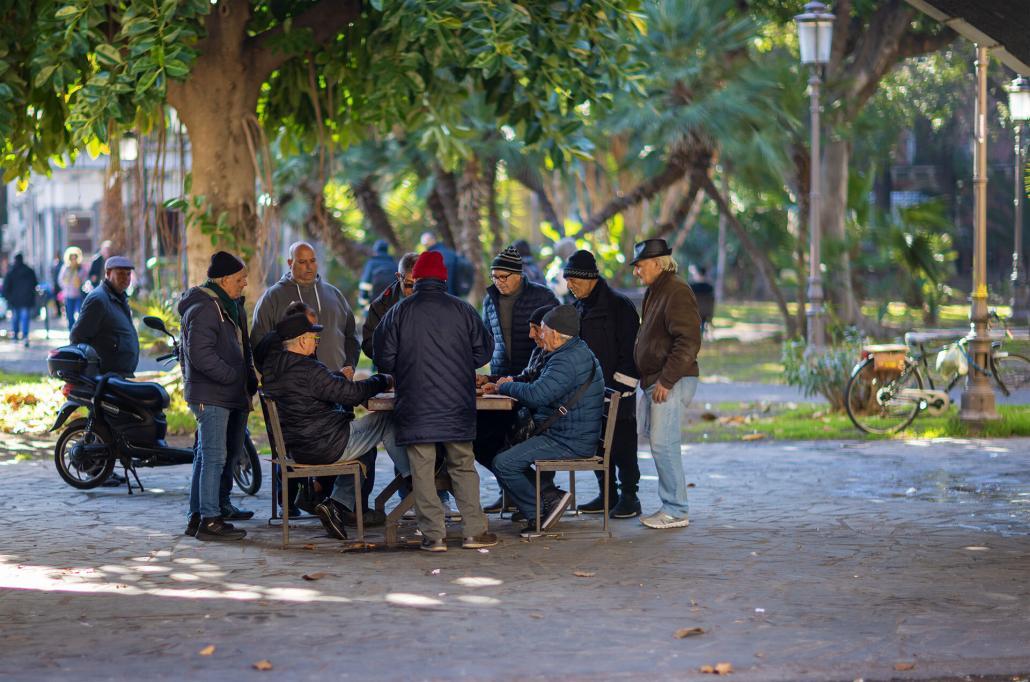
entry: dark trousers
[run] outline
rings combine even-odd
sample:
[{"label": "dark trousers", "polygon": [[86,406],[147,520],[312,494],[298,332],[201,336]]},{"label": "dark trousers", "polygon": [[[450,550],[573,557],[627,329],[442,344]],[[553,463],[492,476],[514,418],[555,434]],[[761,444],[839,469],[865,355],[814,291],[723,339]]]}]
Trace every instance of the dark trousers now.
[{"label": "dark trousers", "polygon": [[[297,478],[289,479],[289,499],[295,500],[302,485],[313,486],[316,480],[319,485],[319,492],[311,491],[315,504],[322,502],[331,495],[336,480],[336,476],[323,476],[305,479]],[[359,458],[365,467],[361,485],[363,510],[369,511],[369,498],[375,483],[375,464],[377,457],[377,451],[373,448]]]},{"label": "dark trousers", "polygon": [[[636,495],[639,486],[640,472],[637,456],[637,424],[635,416],[627,418],[621,418],[617,420],[612,443],[612,449],[610,461],[611,470],[609,490],[610,500],[616,500],[620,488],[623,495]],[[603,485],[603,472],[596,472],[599,488]],[[619,485],[617,490],[616,483],[617,477]]]},{"label": "dark trousers", "polygon": [[[506,441],[506,435],[515,423],[516,415],[515,411],[478,411],[477,416],[477,425],[476,438],[472,445],[476,461],[497,476],[494,466],[494,461],[498,454],[510,446]],[[548,491],[554,488],[555,472],[550,471],[541,473],[541,484],[544,491]]]}]

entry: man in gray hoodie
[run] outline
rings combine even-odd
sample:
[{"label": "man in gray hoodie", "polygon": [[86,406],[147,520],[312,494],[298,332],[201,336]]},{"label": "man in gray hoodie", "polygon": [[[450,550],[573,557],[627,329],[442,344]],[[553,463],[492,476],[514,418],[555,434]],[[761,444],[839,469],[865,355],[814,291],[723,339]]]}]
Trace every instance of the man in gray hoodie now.
[{"label": "man in gray hoodie", "polygon": [[314,248],[306,242],[296,242],[290,246],[287,264],[290,270],[280,280],[265,291],[258,301],[254,311],[251,338],[255,345],[282,319],[288,306],[295,301],[304,302],[315,310],[319,324],[323,326],[316,355],[318,360],[334,371],[356,366],[359,358],[360,347],[356,334],[356,325],[352,310],[343,294],[337,288],[319,278],[317,258]]}]

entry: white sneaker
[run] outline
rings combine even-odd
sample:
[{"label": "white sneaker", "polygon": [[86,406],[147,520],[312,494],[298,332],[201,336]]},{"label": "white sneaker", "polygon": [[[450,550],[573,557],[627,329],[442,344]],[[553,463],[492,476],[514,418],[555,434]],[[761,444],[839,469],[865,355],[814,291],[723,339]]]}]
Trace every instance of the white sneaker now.
[{"label": "white sneaker", "polygon": [[659,511],[651,515],[641,518],[641,523],[649,528],[658,529],[679,528],[689,526],[689,518],[685,516],[680,518],[674,517],[662,511]]}]

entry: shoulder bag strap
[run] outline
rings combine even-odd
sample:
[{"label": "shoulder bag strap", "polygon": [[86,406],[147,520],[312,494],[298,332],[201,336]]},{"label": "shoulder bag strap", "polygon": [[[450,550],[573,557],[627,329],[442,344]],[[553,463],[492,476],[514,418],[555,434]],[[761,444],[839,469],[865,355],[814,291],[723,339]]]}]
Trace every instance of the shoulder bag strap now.
[{"label": "shoulder bag strap", "polygon": [[586,381],[580,386],[572,397],[565,403],[561,405],[541,425],[534,430],[530,437],[539,435],[551,426],[561,417],[566,415],[569,411],[579,400],[593,381],[596,374],[596,370],[594,370]]}]

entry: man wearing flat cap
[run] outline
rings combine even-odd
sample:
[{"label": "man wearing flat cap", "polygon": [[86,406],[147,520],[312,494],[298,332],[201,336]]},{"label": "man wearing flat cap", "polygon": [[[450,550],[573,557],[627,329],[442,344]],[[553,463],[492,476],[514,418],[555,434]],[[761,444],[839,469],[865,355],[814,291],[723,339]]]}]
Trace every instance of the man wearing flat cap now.
[{"label": "man wearing flat cap", "polygon": [[132,377],[139,362],[139,342],[126,292],[131,282],[132,271],[134,267],[130,260],[122,256],[112,256],[105,261],[105,278],[84,300],[78,317],[70,332],[70,339],[73,344],[85,343],[93,347],[100,359],[100,372],[105,373],[112,372],[124,377]]},{"label": "man wearing flat cap", "polygon": [[636,244],[632,262],[634,275],[647,287],[642,306],[642,319],[634,350],[634,359],[641,378],[641,389],[637,412],[641,431],[648,435],[659,480],[659,494],[662,504],[658,511],[641,519],[645,526],[658,529],[686,527],[688,523],[687,487],[681,453],[682,418],[696,391],[699,372],[697,358],[701,343],[701,322],[694,294],[686,282],[676,275],[677,266],[664,239],[649,239]]},{"label": "man wearing flat cap", "polygon": [[257,378],[254,370],[242,294],[247,284],[247,269],[239,258],[222,250],[212,255],[205,284],[186,290],[177,306],[181,319],[182,356],[181,361],[184,379],[184,397],[198,422],[198,439],[194,458],[188,521],[186,533],[200,540],[239,540],[247,534],[244,530],[233,527],[228,519],[249,519],[254,512],[239,510],[231,505],[229,495],[232,483],[230,463],[244,448],[244,431],[253,396],[257,389]]},{"label": "man wearing flat cap", "polygon": [[[281,344],[270,344],[262,358],[260,369],[265,392],[277,402],[287,452],[300,464],[322,464],[357,459],[382,441],[402,476],[410,475],[406,452],[394,444],[392,416],[386,412],[372,413],[355,421],[352,408],[391,387],[390,376],[376,373],[364,381],[353,381],[341,371],[334,371],[318,360],[316,352],[323,326],[313,323],[304,311],[283,318],[274,328]],[[345,525],[357,509],[352,475],[337,477],[331,495],[314,509],[330,536],[346,540]]]},{"label": "man wearing flat cap", "polygon": [[[580,316],[580,335],[596,356],[603,370],[606,386],[621,393],[617,423],[614,431],[610,461],[612,468],[609,478],[609,499],[612,500],[611,518],[632,518],[641,515],[641,506],[637,495],[640,473],[637,457],[637,424],[634,398],[639,379],[633,355],[640,322],[635,306],[626,296],[612,289],[600,274],[594,255],[586,250],[578,250],[567,260],[563,273],[570,292],[576,299],[575,306]],[[585,513],[604,513],[604,498],[602,489],[595,499],[579,506],[578,511]],[[599,486],[604,484],[604,472],[596,472]],[[616,491],[616,470],[621,490]]]},{"label": "man wearing flat cap", "polygon": [[546,357],[538,378],[529,382],[517,382],[508,377],[499,379],[493,390],[502,395],[510,396],[532,410],[536,429],[532,437],[497,455],[493,464],[498,479],[527,521],[521,537],[535,537],[555,524],[568,506],[571,494],[555,490],[542,492],[541,524],[536,524],[536,490],[531,475],[533,463],[539,459],[567,459],[591,457],[596,454],[601,427],[604,398],[604,381],[601,367],[585,342],[579,337],[580,323],[578,314],[572,305],[560,305],[549,311],[542,319],[541,332]]}]

